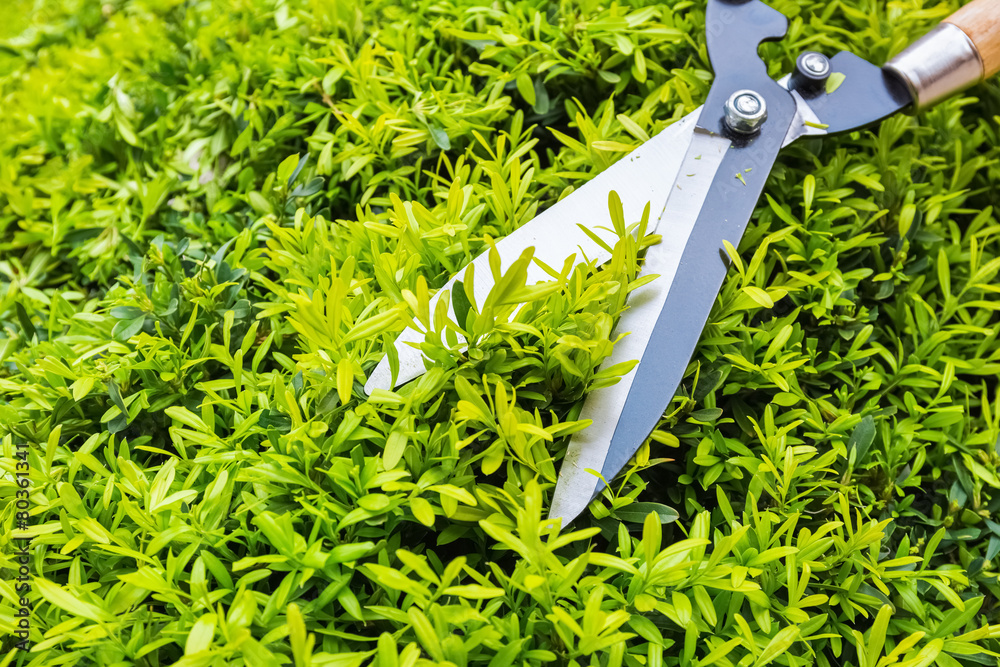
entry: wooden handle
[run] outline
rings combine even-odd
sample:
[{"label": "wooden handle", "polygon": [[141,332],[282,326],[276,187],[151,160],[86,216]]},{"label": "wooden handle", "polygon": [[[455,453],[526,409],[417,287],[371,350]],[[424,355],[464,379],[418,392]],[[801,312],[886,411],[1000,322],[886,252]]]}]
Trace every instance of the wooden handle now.
[{"label": "wooden handle", "polygon": [[1000,71],[1000,0],[975,0],[957,11],[944,21],[962,29],[975,45],[983,62],[985,71],[985,77],[990,77]]},{"label": "wooden handle", "polygon": [[899,77],[908,87],[917,109],[927,108],[1000,72],[1000,0],[973,0],[901,52],[886,64],[885,69]]}]

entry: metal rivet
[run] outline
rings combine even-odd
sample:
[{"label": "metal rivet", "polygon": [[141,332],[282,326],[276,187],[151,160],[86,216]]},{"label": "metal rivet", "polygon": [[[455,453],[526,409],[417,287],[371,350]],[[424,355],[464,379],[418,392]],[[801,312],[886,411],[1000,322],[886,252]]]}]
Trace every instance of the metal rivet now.
[{"label": "metal rivet", "polygon": [[815,52],[803,52],[796,60],[795,70],[790,77],[789,89],[796,90],[803,94],[810,94],[819,91],[832,72],[832,66],[830,60],[822,54]]},{"label": "metal rivet", "polygon": [[816,76],[827,76],[830,72],[830,63],[828,59],[821,54],[813,52],[804,53],[801,63],[803,69]]},{"label": "metal rivet", "polygon": [[725,104],[724,108],[726,125],[733,131],[743,134],[749,134],[757,131],[767,118],[766,103],[762,95],[752,90],[741,90],[732,94]]}]

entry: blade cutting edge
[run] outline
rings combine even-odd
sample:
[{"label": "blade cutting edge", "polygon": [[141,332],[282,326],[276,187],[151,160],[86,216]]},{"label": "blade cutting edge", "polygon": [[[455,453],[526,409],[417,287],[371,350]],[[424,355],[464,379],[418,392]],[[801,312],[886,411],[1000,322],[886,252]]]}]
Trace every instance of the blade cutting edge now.
[{"label": "blade cutting edge", "polygon": [[[535,257],[551,266],[561,266],[568,256],[581,251],[601,264],[611,256],[584,233],[577,223],[587,223],[592,231],[613,247],[615,240],[607,210],[608,193],[616,190],[622,202],[626,221],[630,223],[639,220],[648,201],[652,211],[662,210],[669,192],[664,184],[673,182],[680,171],[682,160],[691,141],[695,124],[701,111],[699,107],[640,146],[566,198],[495,244],[504,270],[528,247],[535,247]],[[367,395],[377,388],[388,390],[416,378],[425,372],[423,356],[413,345],[423,342],[425,333],[406,327],[393,343],[399,358],[399,374],[393,385],[388,358],[384,357],[372,372],[365,386]],[[485,251],[475,259],[475,295],[478,303],[483,303],[493,285],[487,255]],[[465,273],[462,269],[431,297],[430,312],[434,312],[436,304],[445,290],[450,290]],[[528,269],[528,286],[550,278],[534,261]],[[655,218],[650,225],[649,233],[654,232]],[[450,303],[448,316],[455,317]],[[600,225],[609,229],[596,229]]]},{"label": "blade cutting edge", "polygon": [[[662,213],[657,231],[663,236],[661,242],[647,250],[641,274],[659,274],[658,278],[636,290],[629,296],[628,307],[619,321],[615,331],[629,333],[615,345],[612,355],[602,364],[602,368],[633,359],[642,359],[657,319],[665,303],[684,250],[719,167],[730,145],[729,139],[696,128]],[[564,459],[550,509],[550,519],[562,518],[565,525],[580,514],[603,486],[603,482],[593,471],[602,471],[623,409],[636,373],[637,366],[614,385],[593,391],[587,397],[579,419],[594,421],[589,427],[573,436]],[[664,391],[673,393],[673,388],[664,387]]]},{"label": "blade cutting edge", "polygon": [[[682,382],[731,265],[725,242],[738,249],[795,113],[795,102],[785,89],[758,71],[756,81],[731,81],[723,84],[722,91],[753,82],[755,91],[767,97],[768,119],[753,136],[734,140],[724,155],[690,232],[672,280],[665,302],[658,315],[619,418],[601,472],[605,479],[615,477],[658,424]],[[724,128],[723,117],[713,115],[699,120],[699,126]],[[717,91],[718,76],[705,107],[724,96]]]}]

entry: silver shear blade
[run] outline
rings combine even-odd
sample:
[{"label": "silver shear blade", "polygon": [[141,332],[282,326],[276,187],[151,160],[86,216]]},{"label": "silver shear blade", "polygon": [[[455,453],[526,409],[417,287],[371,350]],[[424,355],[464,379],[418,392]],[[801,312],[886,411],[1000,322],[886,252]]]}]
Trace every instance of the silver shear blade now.
[{"label": "silver shear blade", "polygon": [[[730,144],[728,139],[696,128],[660,219],[658,231],[662,236],[661,242],[647,250],[641,274],[655,274],[659,277],[630,294],[627,309],[619,320],[616,331],[629,334],[616,344],[610,357],[603,363],[602,368],[633,359],[642,360],[655,325],[674,281],[682,255],[718,169]],[[579,419],[593,421],[592,425],[573,436],[562,464],[549,515],[551,519],[562,518],[564,526],[583,511],[603,484],[596,473],[602,471],[638,368],[638,366],[613,385],[593,391],[587,397]],[[663,387],[664,392],[673,393],[674,387]]]},{"label": "silver shear blade", "polygon": [[[590,400],[587,404],[606,424],[598,442],[588,442],[579,447],[605,481],[615,477],[655,428],[681,382],[728,269],[724,240],[737,247],[796,112],[796,102],[787,90],[771,79],[757,52],[762,41],[785,36],[788,18],[759,1],[734,3],[727,0],[708,0],[706,15],[708,50],[716,76],[698,122],[689,156],[701,163],[710,156],[714,164],[681,172],[694,173],[688,186],[682,174],[669,195],[662,225],[677,226],[672,237],[648,250],[646,270],[662,274],[656,305],[638,321],[619,324],[619,330],[641,328],[643,339],[639,350],[621,351],[629,356],[642,355],[626,388],[621,388],[614,400]],[[559,489],[552,513],[567,523],[581,511],[604,482],[597,478],[590,489],[581,481],[576,489]],[[751,128],[740,122],[736,99],[753,96],[760,112]],[[574,451],[575,475],[587,474]],[[562,476],[569,476],[565,463]],[[685,187],[696,189],[684,195]]]},{"label": "silver shear blade", "polygon": [[[701,111],[700,107],[655,136],[574,192],[495,244],[505,271],[526,247],[535,247],[535,257],[550,266],[562,266],[567,257],[581,251],[600,264],[610,259],[610,255],[584,233],[578,225],[582,223],[612,247],[615,241],[607,208],[609,191],[615,190],[622,201],[625,221],[638,221],[647,202],[653,212],[662,210],[670,190],[665,186],[677,178],[685,152],[690,144],[695,123]],[[384,357],[373,371],[364,387],[367,394],[378,388],[387,390],[421,376],[426,371],[422,354],[412,344],[424,341],[424,333],[407,327],[397,338],[394,344],[399,358],[399,373],[393,385],[388,359]],[[475,258],[475,295],[478,303],[483,303],[494,285],[486,252]],[[449,280],[431,299],[429,312],[434,312],[436,304],[446,289],[450,291],[465,274],[464,269]],[[531,285],[550,278],[537,264],[533,263],[528,268],[527,284]],[[654,231],[657,220],[650,220],[649,233]],[[454,318],[454,312],[449,303],[449,315]]]}]

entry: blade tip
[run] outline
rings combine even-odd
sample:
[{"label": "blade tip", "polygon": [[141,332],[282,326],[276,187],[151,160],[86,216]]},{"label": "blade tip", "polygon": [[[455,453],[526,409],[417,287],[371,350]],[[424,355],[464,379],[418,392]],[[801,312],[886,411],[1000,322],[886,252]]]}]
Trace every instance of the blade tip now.
[{"label": "blade tip", "polygon": [[388,365],[388,361],[387,357],[383,357],[378,364],[369,377],[364,387],[366,394],[370,396],[375,389],[382,389],[388,391],[392,391],[392,385],[391,374]]},{"label": "blade tip", "polygon": [[580,516],[586,508],[589,503],[589,497],[581,503],[579,496],[571,493],[560,493],[557,487],[557,491],[553,498],[548,517],[549,521],[561,521],[560,530],[564,530],[568,526]]}]

